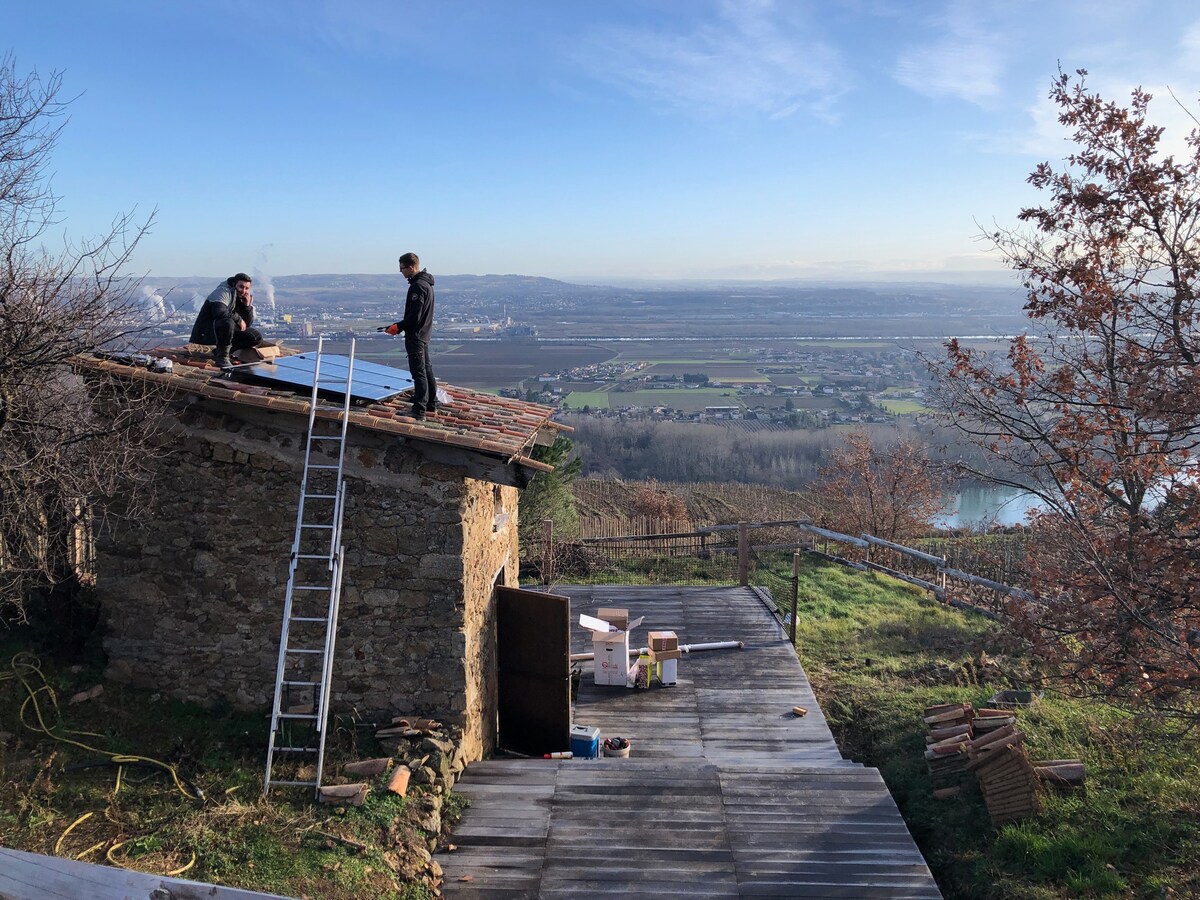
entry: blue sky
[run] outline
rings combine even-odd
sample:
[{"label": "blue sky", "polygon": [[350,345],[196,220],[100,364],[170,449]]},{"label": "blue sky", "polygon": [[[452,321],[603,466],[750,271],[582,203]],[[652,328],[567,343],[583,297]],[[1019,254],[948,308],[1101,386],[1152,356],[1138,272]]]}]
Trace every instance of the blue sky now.
[{"label": "blue sky", "polygon": [[122,210],[157,211],[157,222],[136,253],[134,268],[153,277],[222,274],[256,268],[271,274],[392,272],[399,252],[414,249],[434,273],[516,273],[595,281],[635,278],[959,278],[1000,268],[977,238],[981,226],[1010,223],[1035,196],[1023,181],[1037,161],[1060,159],[1068,149],[1045,95],[1057,66],[1089,69],[1089,85],[1122,100],[1136,84],[1156,94],[1151,110],[1180,150],[1187,119],[1165,90],[1200,108],[1200,8],[1191,0],[990,0],[986,2],[859,0],[434,0],[188,0],[46,0],[6,4],[0,50],[13,53],[19,71],[62,72],[71,118],[52,162],[65,228],[75,239],[103,230]]}]

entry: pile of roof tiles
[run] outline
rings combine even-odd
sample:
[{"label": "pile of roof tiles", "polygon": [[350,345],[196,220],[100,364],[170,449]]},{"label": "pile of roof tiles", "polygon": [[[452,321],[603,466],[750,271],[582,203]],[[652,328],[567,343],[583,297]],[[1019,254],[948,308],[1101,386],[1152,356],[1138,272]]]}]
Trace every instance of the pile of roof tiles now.
[{"label": "pile of roof tiles", "polygon": [[[926,707],[922,718],[928,729],[925,757],[930,776],[936,779],[956,778],[968,772],[976,777],[993,823],[1000,824],[1017,821],[1040,810],[1043,786],[1078,787],[1084,783],[1085,772],[1081,760],[1030,761],[1025,745],[1025,735],[1017,726],[1016,710],[1010,708],[974,707],[969,703],[952,703]],[[961,794],[961,784],[935,789],[934,796],[943,799]]]}]

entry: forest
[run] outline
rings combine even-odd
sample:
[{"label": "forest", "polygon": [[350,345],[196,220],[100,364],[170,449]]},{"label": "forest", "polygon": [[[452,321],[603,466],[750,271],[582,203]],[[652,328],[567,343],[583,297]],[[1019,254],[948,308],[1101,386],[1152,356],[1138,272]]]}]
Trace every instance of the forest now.
[{"label": "forest", "polygon": [[[631,418],[616,419],[569,415],[562,418],[576,430],[571,434],[584,475],[632,480],[717,483],[733,481],[792,489],[804,488],[817,479],[820,467],[827,464],[833,450],[841,445],[850,428],[780,431],[749,431],[718,424],[688,423]],[[945,468],[949,479],[958,463],[970,462],[978,472],[996,464],[976,445],[963,440],[955,430],[936,425],[920,426],[899,424],[863,426],[874,442],[883,447],[906,437],[922,445],[931,460]]]}]

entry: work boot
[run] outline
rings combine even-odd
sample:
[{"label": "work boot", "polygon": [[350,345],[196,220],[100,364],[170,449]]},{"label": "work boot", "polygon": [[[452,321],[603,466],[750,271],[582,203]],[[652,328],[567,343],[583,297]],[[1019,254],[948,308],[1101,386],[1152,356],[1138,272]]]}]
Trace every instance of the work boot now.
[{"label": "work boot", "polygon": [[215,364],[223,371],[232,370],[234,367],[228,348],[217,348],[212,351],[212,356]]}]

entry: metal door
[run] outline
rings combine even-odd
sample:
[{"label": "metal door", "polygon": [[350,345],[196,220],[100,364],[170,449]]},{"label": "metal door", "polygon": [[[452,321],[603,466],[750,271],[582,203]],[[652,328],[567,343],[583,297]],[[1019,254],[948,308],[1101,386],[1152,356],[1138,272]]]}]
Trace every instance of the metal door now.
[{"label": "metal door", "polygon": [[570,715],[570,653],[569,632],[570,602],[568,597],[507,587],[497,586],[498,747],[528,756],[539,757],[546,753],[569,749]]}]

